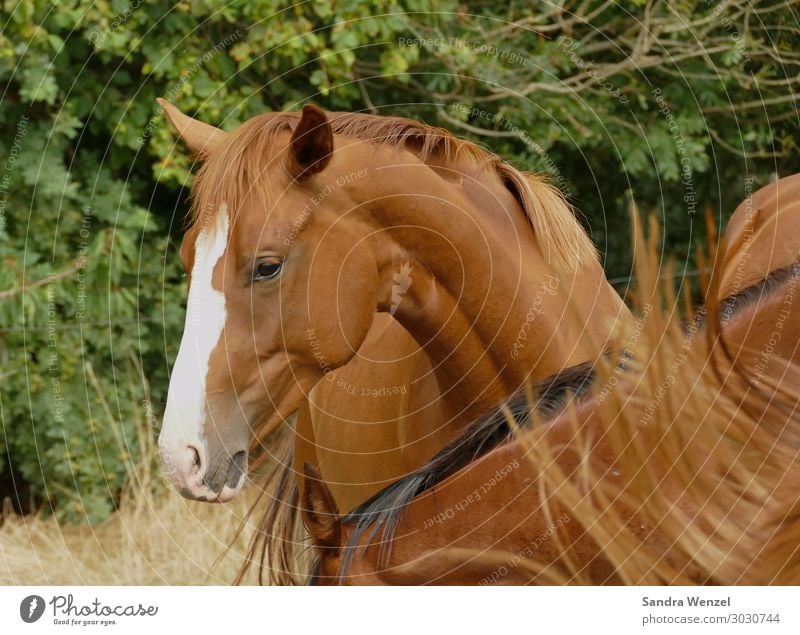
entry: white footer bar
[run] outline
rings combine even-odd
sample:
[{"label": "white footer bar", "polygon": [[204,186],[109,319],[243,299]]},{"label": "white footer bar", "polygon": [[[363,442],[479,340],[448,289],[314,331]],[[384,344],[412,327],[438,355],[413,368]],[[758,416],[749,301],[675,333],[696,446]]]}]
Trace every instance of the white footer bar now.
[{"label": "white footer bar", "polygon": [[444,635],[478,633],[615,633],[751,633],[766,634],[800,633],[798,587],[689,587],[581,588],[531,587],[503,588],[481,587],[397,588],[165,587],[0,587],[0,632],[32,634],[86,632],[140,635],[146,633],[193,635],[212,633],[220,635],[287,633],[326,635],[369,633],[379,635],[424,635],[443,630]]}]

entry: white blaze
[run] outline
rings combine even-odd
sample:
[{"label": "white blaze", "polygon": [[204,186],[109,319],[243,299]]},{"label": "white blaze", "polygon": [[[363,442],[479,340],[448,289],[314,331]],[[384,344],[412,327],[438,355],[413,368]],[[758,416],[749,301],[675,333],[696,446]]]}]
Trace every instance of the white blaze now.
[{"label": "white blaze", "polygon": [[206,385],[210,356],[221,336],[226,318],[224,293],[212,287],[213,270],[226,250],[229,225],[227,206],[223,203],[212,225],[202,229],[196,240],[184,331],[170,381],[166,409],[159,441],[164,469],[176,485],[185,485],[193,464],[193,456],[187,446],[194,446],[202,455],[207,455],[203,427],[206,416]]}]

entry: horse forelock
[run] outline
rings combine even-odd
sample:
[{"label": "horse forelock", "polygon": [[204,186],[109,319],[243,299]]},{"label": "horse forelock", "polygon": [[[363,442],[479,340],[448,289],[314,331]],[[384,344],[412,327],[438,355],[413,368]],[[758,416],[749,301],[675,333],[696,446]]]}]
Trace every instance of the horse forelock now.
[{"label": "horse forelock", "polygon": [[[434,159],[460,171],[476,172],[491,171],[496,176],[498,185],[510,191],[515,197],[531,225],[543,251],[553,263],[569,273],[592,264],[599,265],[596,249],[561,192],[540,175],[521,171],[506,163],[497,155],[470,141],[458,138],[445,129],[404,118],[357,113],[333,112],[327,115],[334,134],[411,152],[424,162]],[[276,139],[282,134],[293,131],[300,118],[299,112],[264,113],[251,118],[234,131],[226,141],[207,155],[192,187],[192,211],[189,222],[193,225],[202,224],[225,202],[229,207],[232,222],[249,194],[268,204],[272,194],[265,173],[271,162],[280,155],[283,147]]]}]

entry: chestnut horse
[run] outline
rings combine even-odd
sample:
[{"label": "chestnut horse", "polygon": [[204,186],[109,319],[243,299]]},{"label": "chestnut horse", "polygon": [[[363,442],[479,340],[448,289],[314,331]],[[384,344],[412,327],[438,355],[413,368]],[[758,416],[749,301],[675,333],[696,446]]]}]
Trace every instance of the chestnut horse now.
[{"label": "chestnut horse", "polygon": [[[797,584],[800,579],[800,498],[796,492],[800,422],[799,310],[794,301],[800,281],[800,262],[794,262],[724,302],[722,312],[714,298],[729,269],[718,270],[708,298],[713,317],[697,338],[697,323],[687,332],[649,306],[647,323],[635,326],[634,359],[617,366],[605,364],[591,391],[584,370],[543,381],[533,392],[562,402],[553,415],[542,409],[542,397],[534,409],[546,420],[507,443],[506,415],[523,425],[531,418],[530,396],[523,393],[486,417],[429,463],[342,518],[320,474],[308,464],[303,510],[319,556],[314,582],[321,584],[458,584],[583,583],[686,584]],[[654,242],[648,270],[639,269],[645,279],[655,280]],[[783,334],[773,346],[764,334],[764,325]]]},{"label": "chestnut horse", "polygon": [[725,255],[720,286],[720,297],[734,296],[744,289],[765,278],[770,272],[788,267],[800,258],[800,174],[795,174],[778,180],[763,187],[747,198],[738,206],[727,225],[724,237]]},{"label": "chestnut horse", "polygon": [[[475,418],[526,383],[593,358],[607,341],[617,319],[628,317],[627,309],[606,280],[592,244],[561,196],[537,177],[517,171],[497,157],[439,130],[408,120],[349,113],[325,113],[309,105],[298,113],[266,113],[228,133],[187,117],[162,100],[169,119],[204,162],[193,187],[193,222],[181,246],[181,256],[190,278],[186,326],[171,381],[165,417],[159,441],[165,471],[182,494],[199,500],[230,501],[246,480],[248,449],[264,456],[260,443],[286,417],[301,408],[294,460],[321,463],[345,509],[425,461]],[[291,465],[283,464],[280,482],[289,483]],[[271,526],[262,524],[264,540],[272,540]],[[296,487],[290,482],[286,498],[296,497]],[[376,319],[376,312],[389,314],[391,319]]]}]

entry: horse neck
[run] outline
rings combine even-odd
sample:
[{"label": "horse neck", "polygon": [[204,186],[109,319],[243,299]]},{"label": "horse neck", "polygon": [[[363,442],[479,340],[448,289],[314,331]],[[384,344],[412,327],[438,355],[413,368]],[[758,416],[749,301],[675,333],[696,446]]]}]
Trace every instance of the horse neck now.
[{"label": "horse neck", "polygon": [[[391,312],[430,357],[443,397],[464,415],[472,416],[499,402],[526,381],[546,377],[566,367],[592,359],[601,350],[608,337],[611,319],[626,312],[620,299],[608,285],[599,262],[593,262],[576,272],[558,273],[548,263],[520,204],[496,177],[462,181],[446,180],[427,166],[411,165],[388,168],[380,178],[392,195],[374,196],[369,208],[370,217],[384,229],[374,233],[382,283],[380,308]],[[413,194],[408,193],[408,183],[414,183]]]}]

